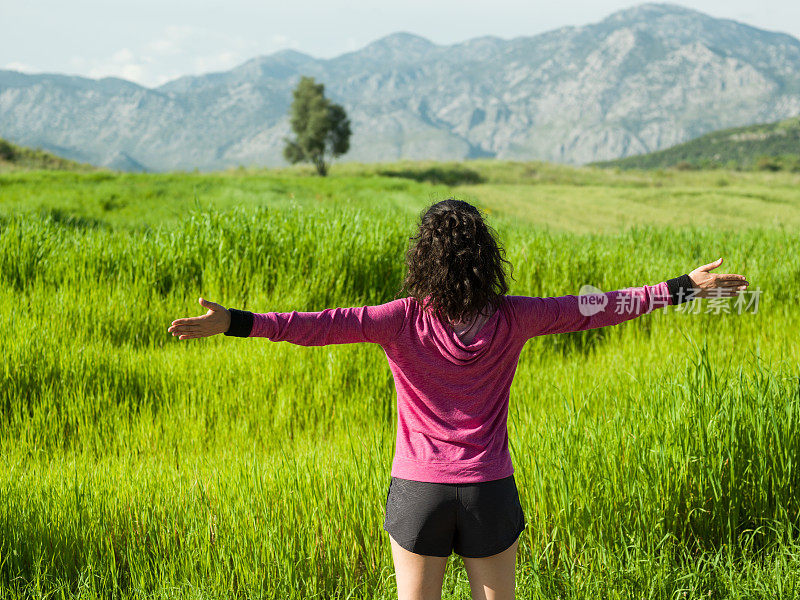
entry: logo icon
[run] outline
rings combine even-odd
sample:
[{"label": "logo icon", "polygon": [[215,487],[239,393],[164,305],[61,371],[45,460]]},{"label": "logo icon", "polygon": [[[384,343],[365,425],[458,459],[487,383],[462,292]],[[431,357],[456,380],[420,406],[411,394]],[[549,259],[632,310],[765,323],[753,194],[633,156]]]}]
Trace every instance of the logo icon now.
[{"label": "logo icon", "polygon": [[580,313],[585,316],[592,316],[604,310],[608,302],[608,297],[598,288],[588,284],[581,287],[578,297],[579,309]]}]

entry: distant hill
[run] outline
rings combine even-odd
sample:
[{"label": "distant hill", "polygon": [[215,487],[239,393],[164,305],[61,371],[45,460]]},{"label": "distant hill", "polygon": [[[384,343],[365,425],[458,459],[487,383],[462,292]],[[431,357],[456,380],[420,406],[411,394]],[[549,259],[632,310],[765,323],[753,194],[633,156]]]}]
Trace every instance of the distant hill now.
[{"label": "distant hill", "polygon": [[596,162],[592,166],[647,169],[676,167],[681,168],[706,168],[723,167],[743,169],[786,170],[800,170],[800,117],[776,122],[715,131],[692,140],[660,151],[610,161]]},{"label": "distant hill", "polygon": [[29,169],[64,170],[92,170],[96,168],[91,165],[78,163],[38,149],[32,149],[14,144],[0,137],[0,170]]},{"label": "distant hill", "polygon": [[800,116],[800,41],[790,35],[766,31],[671,4],[646,4],[617,12],[597,23],[508,39],[484,37],[444,46],[410,33],[395,33],[352,52],[324,60],[289,50],[255,58],[229,71],[183,77],[151,89],[119,78],[93,79],[59,74],[26,74],[0,69],[0,136],[26,146],[39,147],[78,161],[128,170],[221,169],[240,166],[284,166],[283,138],[290,135],[288,113],[293,88],[302,74],[324,83],[326,94],[345,108],[352,121],[351,149],[343,161],[382,162],[409,159],[453,160],[488,157],[517,160],[543,160],[575,164],[619,158],[663,149],[718,129]]}]

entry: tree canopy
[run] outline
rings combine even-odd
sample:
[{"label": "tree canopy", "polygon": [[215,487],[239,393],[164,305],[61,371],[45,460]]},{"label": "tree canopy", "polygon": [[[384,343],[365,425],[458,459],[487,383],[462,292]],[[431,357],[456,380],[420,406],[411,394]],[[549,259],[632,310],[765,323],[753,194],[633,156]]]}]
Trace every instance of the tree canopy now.
[{"label": "tree canopy", "polygon": [[324,94],[324,84],[315,82],[314,78],[303,76],[293,92],[293,100],[290,110],[290,123],[296,138],[285,138],[284,158],[291,163],[310,162],[314,164],[319,175],[326,176],[327,170],[326,157],[335,158],[349,151],[349,141],[351,133],[350,122],[343,107],[330,101]]}]

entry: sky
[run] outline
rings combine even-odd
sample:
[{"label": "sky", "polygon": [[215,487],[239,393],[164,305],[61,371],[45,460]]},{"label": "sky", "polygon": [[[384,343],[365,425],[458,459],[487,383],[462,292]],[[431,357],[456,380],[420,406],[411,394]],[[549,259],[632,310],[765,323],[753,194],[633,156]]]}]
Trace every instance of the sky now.
[{"label": "sky", "polygon": [[[443,46],[488,34],[507,39],[530,36],[564,26],[594,23],[615,12],[641,3],[621,0],[564,0],[557,2],[538,0],[419,0],[388,1],[374,0],[299,0],[267,1],[223,0],[0,0],[0,68],[29,72],[65,73],[91,77],[118,76],[152,88],[182,75],[228,70],[251,58],[290,48],[321,58],[329,58],[360,48],[377,39],[397,31],[413,32]],[[767,30],[784,32],[800,38],[800,0],[685,0],[676,3],[717,17],[732,19]]]}]

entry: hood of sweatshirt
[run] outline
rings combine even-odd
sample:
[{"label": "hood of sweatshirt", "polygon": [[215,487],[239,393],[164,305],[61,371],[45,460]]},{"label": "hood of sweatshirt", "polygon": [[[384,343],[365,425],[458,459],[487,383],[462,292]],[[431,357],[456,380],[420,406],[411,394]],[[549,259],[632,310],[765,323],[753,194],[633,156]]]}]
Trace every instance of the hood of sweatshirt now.
[{"label": "hood of sweatshirt", "polygon": [[454,364],[469,364],[478,360],[486,354],[492,347],[501,324],[504,317],[503,310],[497,309],[490,315],[478,315],[468,323],[455,323],[451,324],[436,317],[431,311],[423,309],[421,305],[415,302],[416,308],[414,319],[417,327],[426,343],[434,345],[442,356]]}]

